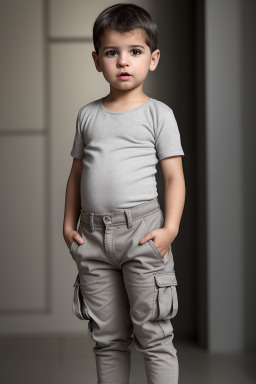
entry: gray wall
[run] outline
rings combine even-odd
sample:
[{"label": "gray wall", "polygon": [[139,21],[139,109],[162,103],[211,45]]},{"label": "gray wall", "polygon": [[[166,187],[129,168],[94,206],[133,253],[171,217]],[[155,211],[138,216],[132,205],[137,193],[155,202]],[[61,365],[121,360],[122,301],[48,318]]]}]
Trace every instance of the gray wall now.
[{"label": "gray wall", "polygon": [[[93,49],[92,38],[92,25],[99,12],[113,1],[98,1],[92,4],[82,0],[73,1],[63,0],[38,1],[25,0],[21,2],[13,0],[2,4],[2,38],[2,45],[6,52],[2,77],[4,85],[1,89],[3,101],[0,125],[3,187],[0,201],[2,214],[1,226],[3,238],[3,256],[1,260],[1,291],[0,318],[1,332],[9,333],[71,331],[78,332],[83,330],[84,324],[76,320],[71,310],[73,287],[76,269],[62,236],[62,226],[66,183],[72,160],[70,151],[75,129],[76,113],[81,106],[108,93],[109,87],[102,75],[96,71],[91,55]],[[173,246],[179,283],[180,307],[179,317],[173,320],[177,336],[193,337],[197,334],[196,314],[196,288],[194,276],[196,269],[196,251],[194,245],[196,210],[193,200],[195,196],[195,151],[193,130],[195,126],[193,104],[194,97],[193,62],[193,3],[186,1],[184,5],[174,4],[171,19],[166,17],[166,3],[156,4],[152,1],[136,1],[154,15],[159,26],[161,58],[159,66],[154,73],[150,73],[144,88],[146,93],[167,103],[173,108],[179,124],[188,161],[184,164],[187,175],[187,189],[189,194],[179,236]],[[158,188],[160,201],[163,208],[163,181],[159,163]],[[10,280],[12,276],[12,290],[7,290]],[[179,29],[182,24],[178,38],[174,31]],[[166,72],[170,73],[166,82]],[[5,162],[11,156],[11,161]]]},{"label": "gray wall", "polygon": [[221,1],[208,1],[206,3],[205,16],[206,22],[206,118],[207,206],[207,252],[208,262],[207,266],[208,294],[208,327],[209,347],[210,351],[229,350],[238,350],[242,348],[243,340],[242,290],[244,277],[242,259],[242,146],[241,139],[242,135],[241,112],[241,36],[240,5],[239,0]]},{"label": "gray wall", "polygon": [[[255,34],[255,2],[251,0],[218,1],[208,0],[173,2],[135,1],[152,13],[159,26],[159,46],[161,53],[159,68],[146,79],[144,92],[163,101],[173,108],[179,127],[186,156],[183,160],[187,194],[179,235],[173,245],[176,272],[178,280],[179,312],[173,322],[176,337],[196,338],[202,346],[214,352],[254,349],[256,344],[254,296],[255,288],[255,260],[252,243],[255,213],[252,145],[255,138],[253,119],[255,87],[255,53],[252,38]],[[1,231],[0,288],[0,332],[4,334],[71,332],[84,333],[84,323],[77,321],[71,310],[74,280],[76,276],[76,269],[62,236],[62,226],[66,183],[72,160],[69,154],[75,130],[76,113],[81,106],[108,93],[109,87],[102,75],[96,71],[91,55],[93,21],[101,10],[114,2],[102,0],[90,4],[84,0],[22,0],[1,1],[0,23],[1,65],[0,145],[1,169],[0,227]],[[159,173],[157,177],[160,204],[164,210],[164,190],[160,164],[158,164]]]},{"label": "gray wall", "polygon": [[254,238],[255,240],[256,216],[256,206],[255,193],[256,189],[255,166],[256,162],[255,157],[256,130],[255,115],[256,91],[256,77],[255,73],[256,63],[256,25],[255,21],[256,15],[256,2],[253,0],[241,1],[241,63],[242,85],[241,90],[242,98],[241,102],[242,116],[242,137],[241,141],[242,149],[242,195],[243,209],[242,224],[243,246],[242,265],[244,277],[243,290],[243,306],[242,310],[244,315],[243,327],[244,341],[244,348],[247,350],[256,350],[256,333],[255,329],[256,319],[256,256]]},{"label": "gray wall", "polygon": [[208,336],[209,350],[215,352],[238,351],[249,348],[255,350],[255,278],[255,254],[251,236],[255,219],[255,200],[252,193],[255,182],[253,170],[252,146],[255,135],[254,123],[255,85],[255,28],[256,4],[252,1],[229,0],[224,2],[207,0],[205,11],[206,29],[205,37],[206,59],[206,140],[207,206],[207,261],[208,301]]}]

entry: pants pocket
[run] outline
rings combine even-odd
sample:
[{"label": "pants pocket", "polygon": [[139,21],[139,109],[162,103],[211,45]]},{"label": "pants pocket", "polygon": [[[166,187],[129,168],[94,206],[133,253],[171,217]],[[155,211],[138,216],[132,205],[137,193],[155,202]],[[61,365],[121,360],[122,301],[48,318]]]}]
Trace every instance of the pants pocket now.
[{"label": "pants pocket", "polygon": [[148,243],[152,249],[154,253],[163,263],[167,263],[167,259],[164,258],[164,257],[156,246],[153,240],[151,238],[150,240],[149,238]]},{"label": "pants pocket", "polygon": [[81,320],[91,320],[91,318],[88,312],[88,309],[82,294],[80,287],[80,279],[79,274],[78,272],[74,285],[73,284],[74,290],[74,292],[72,308],[74,314]]},{"label": "pants pocket", "polygon": [[[69,251],[73,259],[75,260],[76,254],[79,246],[81,246],[81,244],[80,244],[75,240],[73,240],[73,242],[71,244]],[[83,230],[81,224],[78,229],[78,233],[83,237]]]},{"label": "pants pocket", "polygon": [[75,252],[77,247],[78,247],[78,242],[77,244],[76,240],[73,240],[73,242],[71,244],[69,251],[73,259],[74,259]]},{"label": "pants pocket", "polygon": [[174,271],[172,272],[154,273],[155,283],[155,293],[152,312],[151,320],[168,320],[173,318],[176,316],[178,309],[178,300],[176,286],[178,286],[176,276]]},{"label": "pants pocket", "polygon": [[[147,232],[148,233],[155,229],[158,229],[163,228],[164,224],[164,215],[161,209],[159,207],[159,209],[152,213],[152,214],[144,216],[144,220],[146,224],[147,228],[146,230]],[[149,248],[154,255],[164,264],[168,264],[170,256],[172,251],[170,246],[169,250],[169,254],[167,258],[164,258],[164,257],[156,246],[153,240],[154,239],[149,239],[146,243],[148,244]]]}]

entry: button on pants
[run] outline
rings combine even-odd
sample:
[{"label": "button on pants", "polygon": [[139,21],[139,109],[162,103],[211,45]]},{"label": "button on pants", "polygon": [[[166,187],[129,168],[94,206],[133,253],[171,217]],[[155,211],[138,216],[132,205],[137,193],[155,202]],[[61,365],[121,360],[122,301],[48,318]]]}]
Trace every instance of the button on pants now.
[{"label": "button on pants", "polygon": [[145,371],[148,384],[177,384],[179,375],[177,352],[173,344],[174,335],[171,320],[176,314],[178,309],[177,286],[172,249],[170,245],[168,259],[164,258],[152,239],[140,245],[139,240],[152,230],[162,228],[164,224],[164,215],[160,207],[158,198],[149,201],[124,210],[117,210],[106,213],[81,212],[78,230],[84,240],[84,244],[79,244],[74,240],[69,251],[77,265],[80,281],[80,287],[87,314],[88,326],[88,332],[95,344],[93,351],[95,356],[98,384],[129,384],[131,364],[131,353],[129,346],[134,339],[134,348],[144,356]]}]

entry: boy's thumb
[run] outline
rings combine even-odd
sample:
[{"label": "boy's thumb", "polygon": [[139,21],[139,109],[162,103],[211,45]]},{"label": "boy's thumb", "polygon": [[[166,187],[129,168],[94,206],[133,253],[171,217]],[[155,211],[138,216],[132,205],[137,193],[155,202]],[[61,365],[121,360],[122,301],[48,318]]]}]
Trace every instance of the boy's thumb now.
[{"label": "boy's thumb", "polygon": [[155,236],[153,232],[151,230],[151,232],[146,234],[143,238],[141,238],[139,242],[141,243],[139,244],[143,244],[147,241],[149,241],[149,240],[154,238]]},{"label": "boy's thumb", "polygon": [[78,243],[82,244],[84,241],[81,235],[77,232],[74,237],[75,237],[75,239]]}]

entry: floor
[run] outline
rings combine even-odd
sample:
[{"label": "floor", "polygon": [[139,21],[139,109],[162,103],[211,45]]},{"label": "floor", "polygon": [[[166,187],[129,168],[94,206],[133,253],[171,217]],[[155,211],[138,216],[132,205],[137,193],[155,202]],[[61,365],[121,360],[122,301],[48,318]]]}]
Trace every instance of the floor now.
[{"label": "floor", "polygon": [[[2,384],[83,384],[97,384],[94,355],[92,349],[95,343],[86,336],[63,335],[45,336],[38,336],[0,337],[0,375]],[[256,355],[252,353],[240,354],[215,354],[211,355],[191,342],[186,341],[174,340],[174,345],[178,352],[179,366],[180,373],[179,384],[256,384]],[[130,347],[132,354],[132,364],[130,384],[147,384],[143,364],[143,358],[135,351],[133,342]]]}]

